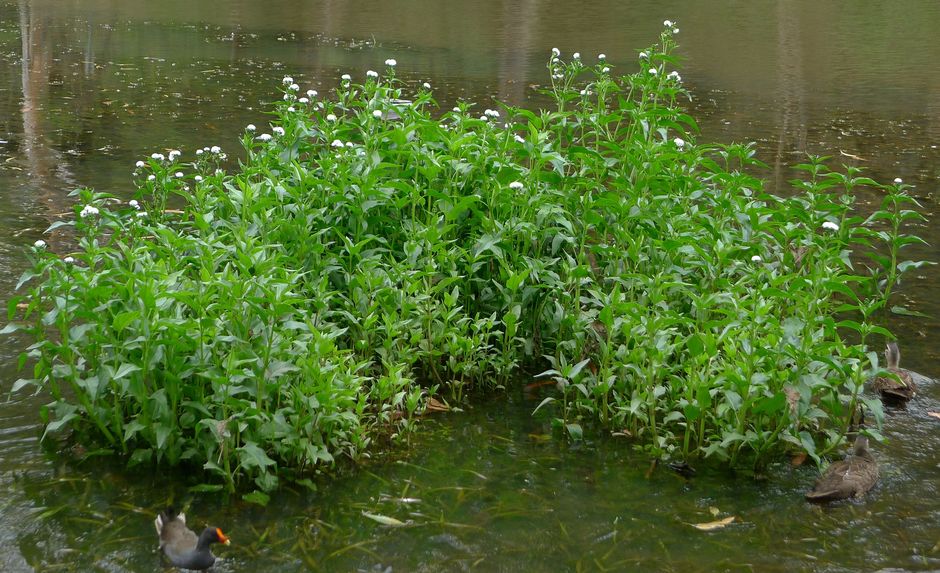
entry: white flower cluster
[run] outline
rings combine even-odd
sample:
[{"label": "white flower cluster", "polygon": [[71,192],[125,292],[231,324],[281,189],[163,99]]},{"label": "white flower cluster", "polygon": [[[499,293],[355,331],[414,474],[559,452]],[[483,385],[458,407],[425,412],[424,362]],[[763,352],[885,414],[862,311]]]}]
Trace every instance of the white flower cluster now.
[{"label": "white flower cluster", "polygon": [[378,78],[378,73],[372,70],[368,70],[365,75],[369,78]]},{"label": "white flower cluster", "polygon": [[397,65],[397,61],[394,59],[389,59],[385,60],[385,65],[389,66],[390,67],[394,67]]},{"label": "white flower cluster", "polygon": [[672,34],[677,34],[679,33],[679,29],[676,24],[676,23],[668,19],[663,22],[664,27],[668,28],[671,30]]},{"label": "white flower cluster", "polygon": [[838,224],[830,221],[826,221],[822,223],[822,228],[833,231],[838,231],[840,227],[839,226]]},{"label": "white flower cluster", "polygon": [[93,216],[97,216],[99,213],[99,209],[91,205],[86,205],[80,212],[79,214],[81,218],[85,218]]},{"label": "white flower cluster", "polygon": [[671,72],[666,76],[670,79],[672,79],[679,83],[681,83],[682,80],[680,74],[676,71],[675,70]]},{"label": "white flower cluster", "polygon": [[514,181],[508,184],[510,189],[518,190],[522,190],[524,188],[524,184],[522,182],[518,181]]}]

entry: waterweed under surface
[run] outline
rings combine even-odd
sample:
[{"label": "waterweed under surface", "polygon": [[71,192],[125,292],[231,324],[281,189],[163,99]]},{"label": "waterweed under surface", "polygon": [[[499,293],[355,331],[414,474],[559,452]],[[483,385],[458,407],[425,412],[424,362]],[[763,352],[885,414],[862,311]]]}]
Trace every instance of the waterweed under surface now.
[{"label": "waterweed under surface", "polygon": [[[630,436],[657,457],[716,456],[737,467],[758,467],[789,450],[803,450],[816,460],[840,443],[861,406],[880,422],[880,403],[862,396],[863,383],[880,368],[866,344],[870,336],[892,336],[875,322],[902,273],[922,263],[899,260],[899,249],[920,239],[904,233],[903,222],[918,218],[902,183],[882,186],[852,169],[832,173],[822,159],[811,158],[786,198],[768,194],[751,172],[761,167],[749,145],[710,145],[695,141],[696,125],[676,101],[687,94],[675,66],[673,31],[668,26],[657,44],[640,53],[640,72],[616,77],[604,58],[594,66],[553,53],[548,66],[555,109],[538,111],[507,107],[474,117],[468,102],[440,115],[429,87],[420,88],[409,103],[390,59],[384,76],[368,74],[363,85],[344,80],[330,101],[284,78],[283,98],[273,104],[271,134],[250,125],[242,139],[246,157],[234,174],[220,170],[221,148],[203,150],[190,165],[155,153],[138,169],[136,204],[83,188],[76,218],[51,227],[74,226],[79,243],[69,262],[39,245],[32,250],[33,268],[20,280],[29,292],[9,302],[11,326],[35,339],[19,363],[32,365],[32,376],[14,385],[46,390],[53,400],[41,413],[48,433],[71,427],[76,439],[128,457],[129,462],[201,465],[210,477],[200,490],[230,489],[249,479],[256,489],[248,499],[262,503],[283,478],[312,486],[309,474],[340,459],[366,455],[377,439],[406,435],[432,393],[460,402],[469,388],[501,388],[539,370],[558,387],[536,410],[553,410],[557,427],[576,440],[587,421]],[[884,207],[864,219],[852,210],[856,186],[884,189]],[[861,250],[873,263],[857,271],[851,258]],[[182,207],[167,210],[171,196]]]}]

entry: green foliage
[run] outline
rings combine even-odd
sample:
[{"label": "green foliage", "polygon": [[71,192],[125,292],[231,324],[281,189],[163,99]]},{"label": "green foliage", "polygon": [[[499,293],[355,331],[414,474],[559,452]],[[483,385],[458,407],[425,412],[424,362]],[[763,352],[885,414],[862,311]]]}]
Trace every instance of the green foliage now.
[{"label": "green foliage", "polygon": [[[897,249],[917,239],[901,235],[900,223],[917,215],[900,207],[911,200],[898,185],[887,187],[886,207],[864,221],[852,212],[853,187],[880,185],[855,173],[837,174],[813,158],[788,197],[771,196],[750,172],[760,167],[750,146],[694,144],[695,123],[676,103],[685,93],[678,74],[670,73],[675,45],[667,29],[659,44],[640,54],[641,71],[615,78],[603,60],[595,68],[553,57],[548,64],[556,110],[536,112],[511,107],[474,117],[467,103],[439,116],[428,88],[406,104],[393,68],[361,85],[344,82],[333,101],[308,101],[286,81],[284,99],[273,106],[273,136],[244,134],[245,161],[232,175],[218,169],[221,151],[205,148],[191,165],[158,156],[139,169],[139,206],[81,189],[74,223],[79,245],[71,263],[37,246],[25,297],[11,301],[25,307],[17,325],[35,338],[21,364],[32,359],[32,377],[16,384],[48,390],[47,433],[69,427],[80,440],[98,442],[136,463],[196,464],[230,489],[246,479],[262,492],[342,458],[356,459],[378,440],[410,430],[432,384],[460,402],[469,389],[502,387],[543,369],[558,391],[539,406],[557,413],[558,427],[577,440],[588,421],[631,434],[655,455],[717,456],[735,465],[760,465],[790,447],[818,457],[840,442],[860,403],[862,385],[878,363],[865,344],[871,335],[890,335],[871,321],[903,271],[918,263],[898,262]],[[860,274],[850,256],[858,246],[871,251],[874,264]]]}]

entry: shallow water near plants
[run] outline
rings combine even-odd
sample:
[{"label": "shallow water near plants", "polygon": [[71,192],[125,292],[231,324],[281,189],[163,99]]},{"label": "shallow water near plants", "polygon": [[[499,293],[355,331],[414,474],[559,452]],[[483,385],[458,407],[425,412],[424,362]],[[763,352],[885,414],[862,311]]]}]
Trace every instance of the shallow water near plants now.
[{"label": "shallow water near plants", "polygon": [[[850,3],[766,2],[704,10],[695,3],[673,2],[653,8],[598,2],[590,9],[522,3],[469,2],[445,10],[430,2],[383,8],[366,2],[231,2],[222,10],[210,3],[62,2],[0,1],[0,69],[6,88],[0,149],[0,290],[9,294],[25,263],[22,249],[72,205],[66,194],[80,184],[127,197],[133,161],[158,149],[216,144],[231,148],[246,123],[264,123],[262,103],[278,97],[273,87],[286,72],[324,92],[346,71],[359,77],[394,56],[404,79],[431,82],[444,109],[457,97],[537,106],[532,85],[544,80],[544,57],[552,46],[589,55],[604,51],[612,63],[632,72],[636,53],[669,17],[680,22],[684,76],[705,140],[758,140],[770,181],[779,184],[794,175],[784,169],[806,151],[836,155],[836,160],[867,167],[877,179],[911,182],[928,213],[936,210],[940,135],[936,120],[939,46],[931,34],[940,23],[940,8],[926,3],[901,3],[889,11]],[[151,517],[168,499],[189,504],[190,524],[219,524],[235,539],[217,570],[560,570],[832,570],[940,568],[937,422],[926,413],[939,410],[937,385],[925,381],[921,396],[904,411],[889,411],[884,424],[889,443],[873,446],[882,465],[882,482],[864,503],[818,508],[804,504],[801,493],[813,483],[815,470],[775,466],[764,481],[703,468],[689,481],[662,467],[647,475],[648,462],[620,438],[598,438],[573,446],[550,432],[548,421],[530,416],[538,401],[515,396],[479,402],[467,411],[429,418],[407,446],[333,480],[320,480],[317,493],[280,492],[266,508],[187,493],[185,477],[129,471],[104,459],[76,463],[40,447],[37,408],[47,400],[16,395],[0,409],[0,570],[151,571],[158,567]],[[940,304],[934,296],[940,277],[935,266],[912,273],[900,290],[905,303],[933,318],[894,320],[889,325],[901,338],[905,366],[937,377]],[[15,379],[16,339],[3,339],[3,393]],[[724,529],[704,533],[689,526],[731,516],[738,519]],[[917,230],[932,246],[940,242],[936,224]],[[908,256],[940,260],[935,245]]]}]

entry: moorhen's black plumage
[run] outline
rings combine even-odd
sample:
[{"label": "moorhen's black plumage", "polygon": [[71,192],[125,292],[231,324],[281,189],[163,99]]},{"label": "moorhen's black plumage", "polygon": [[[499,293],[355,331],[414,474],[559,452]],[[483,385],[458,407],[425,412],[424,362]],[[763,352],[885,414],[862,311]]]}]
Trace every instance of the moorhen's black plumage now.
[{"label": "moorhen's black plumage", "polygon": [[160,541],[160,548],[173,566],[186,569],[204,570],[212,566],[216,559],[210,549],[211,544],[216,543],[230,544],[229,538],[223,534],[222,530],[216,527],[208,527],[198,536],[186,526],[186,519],[185,514],[176,512],[173,508],[169,508],[157,515],[154,522]]},{"label": "moorhen's black plumage", "polygon": [[872,383],[872,389],[878,392],[884,401],[898,404],[907,403],[915,395],[916,389],[911,373],[899,368],[900,354],[898,346],[895,342],[889,342],[885,354],[887,371],[897,376],[877,376]]},{"label": "moorhen's black plumage", "polygon": [[815,502],[824,502],[850,498],[851,497],[860,498],[876,484],[879,476],[878,464],[868,449],[868,438],[860,434],[856,439],[853,453],[844,460],[832,463],[818,480],[813,490],[804,494],[807,500]]}]

